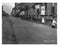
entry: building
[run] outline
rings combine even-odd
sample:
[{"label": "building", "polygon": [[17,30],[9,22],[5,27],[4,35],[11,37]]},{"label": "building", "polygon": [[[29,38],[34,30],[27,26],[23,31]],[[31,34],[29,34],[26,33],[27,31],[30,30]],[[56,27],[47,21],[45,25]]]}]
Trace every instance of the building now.
[{"label": "building", "polygon": [[[21,10],[19,11],[26,10],[24,11],[28,14],[26,15],[32,15],[30,14],[34,15],[43,16],[41,15],[46,16],[50,16],[57,15],[57,3],[15,3],[15,7],[16,11],[19,10]],[[17,13],[18,12],[16,12],[16,13]]]}]

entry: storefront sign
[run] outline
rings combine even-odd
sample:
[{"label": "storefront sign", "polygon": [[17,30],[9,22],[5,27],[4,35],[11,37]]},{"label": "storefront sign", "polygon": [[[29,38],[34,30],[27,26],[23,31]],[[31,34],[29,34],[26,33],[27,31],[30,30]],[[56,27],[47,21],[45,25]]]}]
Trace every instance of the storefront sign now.
[{"label": "storefront sign", "polygon": [[41,6],[41,15],[45,15],[45,6]]}]

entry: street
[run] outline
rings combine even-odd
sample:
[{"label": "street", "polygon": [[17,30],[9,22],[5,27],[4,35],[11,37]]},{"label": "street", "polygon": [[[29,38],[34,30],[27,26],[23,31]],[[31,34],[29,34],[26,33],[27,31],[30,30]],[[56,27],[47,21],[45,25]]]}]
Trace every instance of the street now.
[{"label": "street", "polygon": [[11,18],[14,19],[13,22],[13,26],[16,37],[17,42],[21,44],[53,44],[57,43],[57,29],[55,29],[45,25],[35,23],[23,20],[22,20],[19,18],[18,17],[15,21],[15,18]]}]

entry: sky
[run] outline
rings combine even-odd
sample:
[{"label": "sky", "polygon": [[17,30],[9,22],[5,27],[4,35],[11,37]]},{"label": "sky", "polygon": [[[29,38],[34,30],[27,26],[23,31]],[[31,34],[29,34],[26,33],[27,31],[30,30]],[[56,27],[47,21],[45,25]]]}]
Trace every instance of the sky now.
[{"label": "sky", "polygon": [[2,3],[3,7],[3,10],[9,14],[11,14],[12,9],[15,5],[15,3]]}]

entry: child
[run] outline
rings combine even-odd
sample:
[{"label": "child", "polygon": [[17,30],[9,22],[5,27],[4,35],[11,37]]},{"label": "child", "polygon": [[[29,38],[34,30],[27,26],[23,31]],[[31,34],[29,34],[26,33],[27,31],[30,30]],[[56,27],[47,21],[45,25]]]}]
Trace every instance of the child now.
[{"label": "child", "polygon": [[52,27],[54,27],[54,29],[57,23],[55,19],[53,19],[52,23]]},{"label": "child", "polygon": [[42,23],[46,22],[45,21],[43,17],[42,19]]}]

